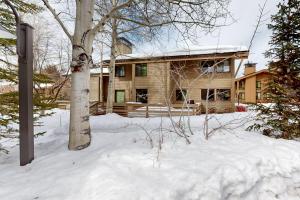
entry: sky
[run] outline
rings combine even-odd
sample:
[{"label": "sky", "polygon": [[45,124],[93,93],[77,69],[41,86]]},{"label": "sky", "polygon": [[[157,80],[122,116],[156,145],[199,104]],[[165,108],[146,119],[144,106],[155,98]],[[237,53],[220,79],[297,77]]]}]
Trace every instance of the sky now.
[{"label": "sky", "polygon": [[[198,38],[196,42],[191,43],[188,45],[198,46],[198,45],[202,46],[227,45],[233,45],[244,46],[248,47],[256,26],[259,14],[259,6],[264,4],[265,0],[232,0],[228,8],[232,15],[235,21],[234,23],[223,27],[216,30],[212,33]],[[251,47],[249,59],[243,62],[248,62],[248,61],[257,63],[257,70],[265,68],[267,64],[268,60],[264,57],[263,53],[268,49],[268,43],[270,39],[271,33],[267,26],[270,22],[271,15],[276,13],[277,9],[276,5],[278,4],[279,0],[268,0],[264,12],[263,22],[260,26],[256,35],[254,39],[252,49]],[[135,48],[136,52],[150,51],[164,49],[183,48],[188,46],[182,42],[178,42],[169,38],[160,44],[154,46],[150,44],[143,45],[138,48]],[[239,74],[243,73],[241,70]]]},{"label": "sky", "polygon": [[[256,26],[259,13],[259,5],[263,5],[266,0],[231,0],[228,10],[230,11],[234,21],[229,17],[226,22],[231,25],[220,27],[210,34],[204,35],[202,30],[199,30],[200,37],[192,42],[183,42],[177,40],[177,34],[172,32],[167,36],[164,37],[158,42],[136,44],[134,48],[134,53],[150,53],[162,51],[171,51],[180,48],[187,48],[191,46],[211,46],[224,45],[249,46],[250,41]],[[263,54],[268,48],[268,43],[272,32],[267,28],[267,24],[269,24],[271,15],[276,13],[277,9],[276,6],[280,0],[267,0],[266,7],[264,11],[263,24],[262,22],[255,37],[250,52],[249,60],[245,60],[244,63],[249,61],[257,63],[257,71],[266,67],[268,61]],[[53,24],[49,28],[55,31],[58,38],[62,37],[63,33],[51,14],[47,11],[42,14],[43,16],[48,22]],[[69,27],[71,33],[73,27]],[[97,56],[92,56],[97,60],[98,60]],[[54,8],[59,5],[53,4]],[[238,74],[241,75],[243,70]]]}]

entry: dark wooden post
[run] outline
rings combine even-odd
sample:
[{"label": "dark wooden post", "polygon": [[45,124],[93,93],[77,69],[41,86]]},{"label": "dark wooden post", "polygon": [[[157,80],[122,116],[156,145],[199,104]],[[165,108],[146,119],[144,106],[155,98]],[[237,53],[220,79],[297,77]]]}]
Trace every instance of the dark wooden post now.
[{"label": "dark wooden post", "polygon": [[17,30],[17,49],[18,53],[19,73],[19,117],[20,125],[19,123],[20,141],[20,165],[23,166],[31,162],[34,158],[34,146],[33,123],[33,28],[29,25],[21,22]]},{"label": "dark wooden post", "polygon": [[149,118],[149,107],[147,103],[146,106],[146,118]]}]

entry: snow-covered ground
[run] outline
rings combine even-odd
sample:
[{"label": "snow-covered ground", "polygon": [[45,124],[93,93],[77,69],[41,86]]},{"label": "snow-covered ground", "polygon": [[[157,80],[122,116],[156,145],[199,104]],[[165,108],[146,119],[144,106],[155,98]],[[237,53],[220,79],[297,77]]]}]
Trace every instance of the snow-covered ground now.
[{"label": "snow-covered ground", "polygon": [[[248,132],[244,130],[247,125],[239,126],[246,121],[251,122],[251,113],[238,113],[217,115],[210,123],[211,128],[217,128],[220,121],[223,125],[230,121],[231,125],[226,125],[224,129],[219,129],[207,141],[203,138],[202,127],[204,116],[191,117],[191,128],[194,134],[190,138],[191,144],[187,145],[184,139],[180,138],[175,134],[167,131],[171,126],[170,120],[166,118],[124,118],[114,114],[103,116],[91,117],[92,133],[92,145],[86,149],[79,151],[68,151],[67,147],[68,131],[68,111],[56,110],[57,112],[54,116],[43,119],[45,126],[39,130],[48,129],[46,135],[36,139],[35,148],[36,157],[32,163],[24,167],[19,166],[18,146],[14,145],[15,141],[1,141],[10,151],[9,155],[0,154],[0,200],[31,200],[35,199],[50,200],[174,200],[198,200],[233,199],[260,200],[278,199],[287,200],[300,199],[300,143],[295,141],[279,140],[269,138],[254,132]],[[164,138],[161,151],[157,149],[159,130],[163,131]],[[146,130],[153,139],[155,147],[151,149]],[[159,128],[162,123],[164,128]]]}]

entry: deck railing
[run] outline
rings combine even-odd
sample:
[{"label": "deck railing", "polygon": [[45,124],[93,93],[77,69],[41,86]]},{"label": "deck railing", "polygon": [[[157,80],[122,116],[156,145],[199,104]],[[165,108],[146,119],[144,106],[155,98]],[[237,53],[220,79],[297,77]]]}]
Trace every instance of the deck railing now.
[{"label": "deck railing", "polygon": [[[199,115],[201,112],[201,105],[197,104],[172,104],[168,105],[162,104],[149,104],[133,102],[131,103],[114,103],[113,108],[113,112],[123,116],[134,117],[144,117],[148,118],[148,117],[171,116],[184,116]],[[100,115],[106,113],[106,103],[95,101],[90,103],[90,115]],[[59,106],[65,109],[68,107],[69,101],[65,101],[60,103],[64,106]]]}]

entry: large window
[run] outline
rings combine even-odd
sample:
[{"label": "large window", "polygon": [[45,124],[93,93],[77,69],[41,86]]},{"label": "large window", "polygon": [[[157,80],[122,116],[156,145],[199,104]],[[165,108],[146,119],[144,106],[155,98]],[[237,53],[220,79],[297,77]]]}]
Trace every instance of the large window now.
[{"label": "large window", "polygon": [[125,101],[125,90],[115,90],[115,102],[118,103],[124,103]]},{"label": "large window", "polygon": [[230,72],[230,68],[229,61],[225,61],[217,65],[216,70],[216,72],[221,73],[223,73]]},{"label": "large window", "polygon": [[187,90],[185,89],[179,90],[181,89],[177,89],[176,92],[176,101],[185,101],[187,94]]},{"label": "large window", "polygon": [[231,99],[231,90],[229,89],[217,89],[217,94],[218,100],[225,101],[230,101]]},{"label": "large window", "polygon": [[241,81],[239,83],[239,89],[240,89],[244,90],[245,88],[245,80]]},{"label": "large window", "polygon": [[[209,89],[208,94],[208,100],[210,101],[214,101],[215,97],[214,89]],[[202,100],[206,100],[207,98],[207,89],[201,89],[201,98]]]},{"label": "large window", "polygon": [[138,76],[147,76],[147,64],[136,64],[135,69],[135,75]]},{"label": "large window", "polygon": [[257,89],[261,89],[261,81],[256,81],[256,87]]},{"label": "large window", "polygon": [[115,71],[115,77],[125,77],[125,66],[116,66]]},{"label": "large window", "polygon": [[214,61],[202,61],[201,63],[200,61],[200,66],[202,74],[203,73],[212,73],[214,71],[214,67],[213,67],[215,63]]},{"label": "large window", "polygon": [[146,89],[136,89],[136,102],[147,103],[148,103],[148,90]]}]

